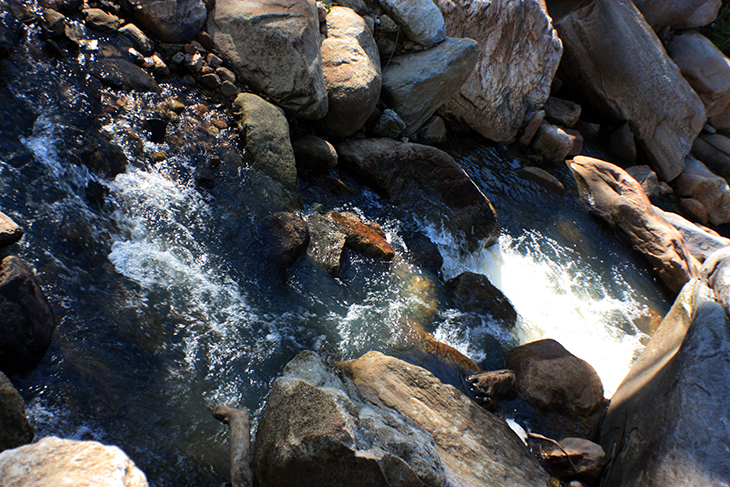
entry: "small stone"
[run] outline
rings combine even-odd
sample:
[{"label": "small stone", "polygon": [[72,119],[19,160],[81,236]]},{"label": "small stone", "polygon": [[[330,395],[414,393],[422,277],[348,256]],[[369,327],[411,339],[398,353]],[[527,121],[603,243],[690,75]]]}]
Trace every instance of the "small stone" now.
[{"label": "small stone", "polygon": [[540,154],[548,160],[552,162],[559,162],[565,160],[570,150],[573,146],[573,142],[570,137],[565,131],[558,127],[543,121],[532,143],[532,147]]},{"label": "small stone", "polygon": [[386,32],[395,33],[399,31],[399,27],[397,23],[393,19],[387,15],[382,15],[379,19],[378,27],[382,30]]},{"label": "small stone", "polygon": [[152,159],[157,162],[161,162],[166,160],[166,155],[165,153],[161,151],[157,151],[152,154]]},{"label": "small stone", "polygon": [[529,113],[526,117],[526,125],[523,133],[519,140],[519,143],[527,147],[532,141],[545,118],[545,110],[537,110]]},{"label": "small stone", "polygon": [[154,48],[151,40],[134,24],[128,23],[119,29],[119,33],[122,34],[129,39],[140,52],[145,55],[149,55],[153,53]]},{"label": "small stone", "polygon": [[700,223],[703,225],[707,225],[709,221],[708,211],[704,205],[699,201],[693,198],[680,198],[678,201],[678,206],[680,210],[689,220]]},{"label": "small stone", "polygon": [[223,62],[221,58],[212,53],[209,53],[206,59],[207,64],[212,68],[215,69],[221,66],[222,66]]},{"label": "small stone", "polygon": [[201,30],[196,37],[196,39],[203,48],[208,51],[212,51],[215,47],[212,39],[208,32]]},{"label": "small stone", "polygon": [[637,165],[627,168],[626,170],[642,187],[649,198],[654,198],[660,195],[660,191],[659,181],[656,174],[649,166],[643,165]]},{"label": "small stone", "polygon": [[205,74],[199,78],[200,83],[207,88],[212,90],[215,89],[221,85],[221,80],[216,75],[211,73],[212,74]]},{"label": "small stone", "polygon": [[150,141],[155,142],[161,142],[165,137],[166,129],[169,123],[165,120],[154,118],[145,120],[145,128],[148,132]]},{"label": "small stone", "polygon": [[219,67],[215,69],[215,73],[221,80],[230,82],[231,83],[236,83],[236,77],[234,73],[230,70],[224,67]]},{"label": "small stone", "polygon": [[184,111],[186,107],[183,103],[176,99],[172,99],[167,102],[167,107],[174,112],[179,115],[180,114]]},{"label": "small stone", "polygon": [[548,191],[550,191],[562,197],[565,192],[565,187],[558,179],[547,171],[537,167],[527,166],[517,170],[517,175],[523,179],[532,181],[538,184]]},{"label": "small stone", "polygon": [[563,128],[564,132],[569,136],[572,142],[572,146],[567,155],[570,156],[574,156],[578,155],[582,152],[584,140],[581,134],[578,130],[567,128]]},{"label": "small stone", "polygon": [[417,140],[423,144],[432,145],[442,143],[446,141],[446,128],[444,120],[437,116],[433,116],[420,128],[417,134]]},{"label": "small stone", "polygon": [[189,54],[185,54],[185,63],[187,70],[191,73],[199,73],[202,69],[204,61],[203,57],[198,53],[193,54],[187,53]]},{"label": "small stone", "polygon": [[171,61],[176,64],[181,64],[185,59],[185,54],[181,52],[177,52],[172,56]]},{"label": "small stone", "polygon": [[319,267],[323,268],[327,272],[335,276],[339,276],[344,249],[346,241],[346,235],[337,228],[334,223],[317,212],[307,216],[307,221],[310,233],[310,242],[307,251],[307,258]]},{"label": "small stone", "polygon": [[554,447],[544,452],[543,456],[550,467],[562,478],[577,478],[590,484],[594,484],[600,476],[606,461],[606,454],[601,446],[586,439],[569,437],[558,441],[562,448]]},{"label": "small stone", "polygon": [[43,12],[44,26],[54,37],[60,37],[64,35],[65,29],[65,23],[66,17],[62,14],[52,9],[48,9]]},{"label": "small stone", "polygon": [[515,373],[510,370],[505,369],[496,371],[484,372],[470,376],[466,379],[471,385],[471,389],[476,398],[477,402],[491,410],[495,410],[499,400],[509,400],[514,399],[517,395]]},{"label": "small stone", "polygon": [[306,135],[292,140],[292,145],[294,152],[296,163],[298,168],[320,172],[325,172],[336,167],[338,160],[337,152],[333,146],[328,142],[316,136]]},{"label": "small stone", "polygon": [[302,255],[306,252],[310,240],[310,236],[307,223],[300,216],[286,212],[279,212],[269,215],[261,220],[258,227],[258,231],[262,241],[266,245],[261,249],[273,262],[280,269],[288,268]]},{"label": "small stone", "polygon": [[135,64],[139,66],[143,66],[145,62],[145,58],[140,52],[135,49],[131,47],[128,49],[128,53],[130,57]]},{"label": "small stone", "polygon": [[405,123],[396,112],[391,109],[385,109],[373,130],[375,137],[385,137],[396,138],[407,128]]},{"label": "small stone", "polygon": [[107,33],[116,33],[121,25],[121,21],[119,17],[108,13],[100,9],[95,8],[83,9],[82,14],[84,15],[86,24],[95,29]]},{"label": "small stone", "polygon": [[199,74],[201,76],[202,76],[209,74],[214,74],[215,72],[215,70],[209,66],[204,64]]},{"label": "small stone", "polygon": [[0,213],[0,247],[5,247],[13,244],[19,241],[22,237],[24,233],[21,227],[14,222],[10,217],[1,212]]},{"label": "small stone", "polygon": [[542,109],[545,111],[545,118],[551,123],[572,128],[577,124],[581,114],[581,106],[570,101],[557,98],[550,96]]},{"label": "small stone", "polygon": [[222,82],[218,89],[218,90],[223,96],[230,97],[236,96],[239,92],[238,88],[230,81],[227,80]]}]

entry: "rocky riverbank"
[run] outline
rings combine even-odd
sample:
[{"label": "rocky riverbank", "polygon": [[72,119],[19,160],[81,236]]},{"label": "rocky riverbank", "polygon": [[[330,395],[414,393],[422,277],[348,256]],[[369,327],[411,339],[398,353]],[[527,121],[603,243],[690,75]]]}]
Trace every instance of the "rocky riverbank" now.
[{"label": "rocky riverbank", "polygon": [[[31,3],[9,0],[0,9],[0,76],[9,82],[1,89],[0,162],[21,169],[34,155],[25,140],[43,114],[18,87],[37,74],[49,104],[60,107],[60,160],[95,174],[82,188],[87,204],[102,208],[112,180],[131,165],[119,139],[143,161],[163,161],[176,151],[198,151],[206,161],[195,168],[196,189],[226,203],[239,240],[259,242],[261,272],[286,279],[287,270],[302,260],[338,279],[346,252],[360,253],[396,277],[409,300],[396,321],[402,358],[371,352],[352,360],[330,363],[315,352],[300,352],[274,382],[250,451],[247,411],[217,408],[217,417],[231,426],[231,468],[233,485],[326,485],[617,485],[724,485],[730,481],[727,423],[728,343],[727,225],[730,221],[730,116],[730,60],[694,28],[713,22],[720,5],[716,0],[665,2],[613,0],[574,2],[563,0],[339,0],[335,1],[51,0]],[[622,237],[651,270],[665,293],[677,301],[609,404],[595,370],[554,340],[539,340],[509,350],[499,370],[487,370],[427,332],[443,296],[464,312],[490,316],[509,333],[518,315],[508,299],[482,275],[466,273],[442,283],[438,250],[424,236],[410,257],[399,255],[377,221],[302,197],[303,187],[321,187],[324,202],[355,191],[344,175],[373,190],[386,204],[457,237],[465,254],[493,245],[500,233],[498,216],[491,202],[449,152],[448,139],[458,131],[512,147],[522,176],[561,197],[572,181],[555,177],[565,160],[587,210]],[[98,484],[114,476],[118,485],[147,485],[144,475],[118,448],[50,437],[36,442],[22,399],[4,374],[0,404],[0,485]],[[31,372],[47,353],[57,323],[30,266],[19,259],[22,215],[0,215],[0,335],[0,370],[11,378]],[[130,108],[125,92],[164,93],[167,85],[182,86],[206,102],[193,104],[177,96],[152,106],[140,127],[101,128]],[[97,233],[66,223],[59,231],[83,248]],[[502,419],[518,409],[539,426],[528,433]],[[607,147],[608,162],[586,155],[584,142]],[[59,70],[67,80],[32,71],[39,62]],[[147,152],[146,142],[165,143],[168,151]],[[424,275],[414,273],[405,258],[430,271]],[[34,472],[35,477],[18,474],[18,464]],[[226,130],[234,142],[217,139]],[[68,467],[65,458],[83,459]]]}]

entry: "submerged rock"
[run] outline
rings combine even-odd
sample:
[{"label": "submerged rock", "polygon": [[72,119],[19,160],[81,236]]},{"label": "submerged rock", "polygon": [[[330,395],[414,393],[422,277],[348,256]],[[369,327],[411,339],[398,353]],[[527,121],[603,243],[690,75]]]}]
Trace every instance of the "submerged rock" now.
[{"label": "submerged rock", "polygon": [[380,226],[375,223],[366,224],[356,216],[348,212],[328,212],[325,217],[334,224],[334,226],[346,235],[346,244],[354,250],[360,251],[371,256],[387,260],[392,260],[395,255],[394,249],[386,240],[385,235]]},{"label": "submerged rock", "polygon": [[452,295],[456,306],[463,311],[490,315],[494,318],[504,323],[506,327],[510,328],[514,326],[517,314],[514,308],[506,296],[490,282],[486,276],[469,272],[465,272],[460,274],[446,283],[446,288]]},{"label": "submerged rock", "polygon": [[16,448],[32,442],[36,432],[27,417],[25,407],[25,402],[8,378],[0,371],[0,452],[10,449]]},{"label": "submerged rock", "polygon": [[307,258],[317,266],[335,276],[339,276],[346,241],[347,237],[345,233],[341,232],[332,221],[317,213],[314,213],[307,216],[307,223],[309,228],[310,240],[307,250]]}]

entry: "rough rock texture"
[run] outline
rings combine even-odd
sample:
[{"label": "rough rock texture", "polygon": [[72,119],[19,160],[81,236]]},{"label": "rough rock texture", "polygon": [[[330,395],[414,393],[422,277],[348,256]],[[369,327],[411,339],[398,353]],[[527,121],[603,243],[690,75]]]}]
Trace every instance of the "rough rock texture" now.
[{"label": "rough rock texture", "polygon": [[547,463],[561,478],[578,478],[592,485],[597,481],[606,463],[606,454],[601,446],[585,439],[568,437],[559,441],[562,448],[554,447],[542,453]]},{"label": "rough rock texture", "polygon": [[340,364],[341,369],[351,378],[363,396],[377,406],[391,408],[420,426],[433,436],[439,456],[446,466],[449,485],[469,485],[478,486],[499,485],[503,487],[522,486],[547,486],[549,478],[525,446],[504,421],[481,408],[453,387],[445,385],[425,370],[377,352],[370,352],[360,358]]},{"label": "rough rock texture", "polygon": [[639,252],[653,270],[662,284],[671,292],[678,293],[686,282],[696,275],[697,262],[686,249],[681,235],[677,230],[662,218],[656,215],[650,202],[638,183],[622,169],[604,161],[582,156],[576,156],[569,166],[577,182],[583,199],[589,207],[589,211],[597,215],[612,227],[620,229],[628,238],[634,249]]},{"label": "rough rock texture", "polygon": [[501,321],[510,329],[515,323],[517,314],[514,308],[506,296],[490,282],[486,276],[469,272],[465,272],[460,274],[446,283],[446,288],[452,294],[455,306],[463,311],[490,315],[494,318]]},{"label": "rough rock texture", "polygon": [[636,140],[632,131],[631,130],[629,123],[624,123],[612,132],[609,142],[609,148],[627,164],[635,164],[637,160],[637,151]]},{"label": "rough rock texture", "polygon": [[459,90],[474,68],[478,55],[478,45],[474,40],[449,38],[446,41],[430,49],[394,57],[383,72],[383,98],[398,114],[406,124],[405,135],[409,136],[415,133],[436,111],[446,100]]},{"label": "rough rock texture", "polygon": [[679,68],[683,76],[699,96],[705,107],[705,111],[708,118],[722,113],[730,101],[730,60],[707,38],[694,30],[677,34],[666,44],[667,53]]},{"label": "rough rock texture", "polygon": [[0,370],[9,375],[28,372],[36,367],[43,357],[50,345],[55,325],[53,312],[45,296],[36,281],[32,269],[20,259],[14,256],[8,256],[3,259],[0,268]]},{"label": "rough rock texture", "polygon": [[348,137],[361,128],[373,112],[379,99],[382,83],[379,53],[371,32],[364,20],[352,10],[348,8],[334,6],[326,17],[327,38],[323,40],[321,48],[323,69],[329,102],[329,110],[322,122],[323,129],[327,134],[337,137]]},{"label": "rough rock texture", "polygon": [[673,182],[676,194],[682,197],[689,197],[701,202],[707,211],[709,222],[715,225],[719,225],[730,222],[730,188],[726,180],[714,174],[703,164],[689,155],[686,159],[685,171]]},{"label": "rough rock texture", "polygon": [[298,117],[316,120],[321,118],[327,113],[328,105],[327,93],[322,68],[318,12],[314,0],[280,0],[273,2],[262,0],[217,0],[216,5],[208,17],[207,30],[220,54],[231,63],[238,77],[254,89],[271,97],[275,103]]},{"label": "rough rock texture", "polygon": [[205,22],[208,13],[203,0],[123,0],[128,3],[133,16],[140,25],[155,37],[165,42],[178,43],[188,42],[194,38],[200,30]]},{"label": "rough rock texture", "polygon": [[722,5],[722,0],[706,0],[698,9],[693,12],[689,18],[677,24],[673,25],[673,29],[685,29],[705,26],[710,24],[717,19],[719,11]]},{"label": "rough rock texture", "polygon": [[0,213],[0,247],[3,247],[11,245],[19,241],[22,237],[24,232],[21,227],[14,222],[10,217],[1,212]]},{"label": "rough rock texture", "polygon": [[[680,174],[684,167],[684,158],[688,153],[693,141],[704,125],[706,119],[702,103],[667,55],[661,43],[630,0],[606,0],[591,3],[567,16],[555,24],[563,42],[564,52],[561,66],[589,104],[599,111],[628,122],[631,130],[646,153],[649,163],[663,180],[670,181]],[[595,55],[595,53],[613,53],[610,55]]]},{"label": "rough rock texture", "polygon": [[720,134],[703,134],[696,139],[692,148],[692,154],[709,168],[714,173],[725,178],[730,178],[730,139]]},{"label": "rough rock texture", "polygon": [[325,172],[336,167],[338,161],[338,157],[334,146],[328,142],[318,137],[310,135],[304,135],[291,141],[295,157],[297,167],[301,169],[310,170],[318,172]]},{"label": "rough rock texture", "polygon": [[299,216],[291,213],[279,212],[267,216],[259,222],[259,234],[263,244],[264,254],[268,256],[278,268],[286,268],[293,264],[298,258],[306,252],[310,238],[306,222]]},{"label": "rough rock texture", "polygon": [[703,264],[700,273],[703,278],[714,292],[715,299],[723,305],[726,309],[730,309],[730,248],[722,248],[709,255]]},{"label": "rough rock texture", "polygon": [[614,395],[602,428],[602,446],[610,456],[619,445],[623,445],[611,467],[605,485],[609,487],[634,487],[725,486],[730,484],[730,411],[727,407],[730,379],[730,327],[725,309],[713,301],[711,291],[701,282],[694,280],[687,284],[648,345]]},{"label": "rough rock texture", "polygon": [[413,209],[417,214],[444,225],[450,232],[465,236],[470,248],[476,248],[480,241],[490,244],[497,240],[498,232],[497,216],[490,202],[461,168],[448,154],[429,146],[399,142],[389,139],[346,140],[336,146],[340,159],[340,165],[353,172],[399,207]]},{"label": "rough rock texture", "polygon": [[520,129],[527,113],[540,108],[548,98],[552,81],[561,59],[562,44],[549,18],[537,0],[438,0],[437,4],[445,16],[447,36],[475,39],[479,44],[479,57],[476,67],[459,91],[444,104],[439,112],[445,116],[458,120],[489,139],[500,142],[513,142]]},{"label": "rough rock texture", "polygon": [[154,50],[154,46],[152,42],[142,30],[134,24],[128,23],[119,29],[119,33],[125,36],[132,42],[134,47],[142,54],[146,56],[153,54]]},{"label": "rough rock texture", "polygon": [[541,412],[553,412],[565,417],[577,424],[566,433],[592,436],[597,432],[600,419],[606,405],[601,381],[594,369],[586,362],[573,355],[553,339],[545,339],[522,345],[512,350],[506,357],[506,367],[515,373],[518,392],[527,402]]},{"label": "rough rock texture", "polygon": [[106,446],[94,441],[77,441],[61,439],[54,437],[46,437],[36,443],[0,453],[0,484],[4,487],[67,487],[90,486],[119,487],[144,487],[148,485],[145,476],[125,454],[122,450],[115,446]]},{"label": "rough rock texture", "polygon": [[350,381],[342,379],[313,352],[303,352],[287,365],[281,377],[275,380],[268,402],[257,431],[254,455],[254,472],[261,487],[338,487],[345,486],[362,487],[423,485],[436,487],[444,485],[446,472],[435,447],[433,439],[420,427],[388,408],[361,400]]},{"label": "rough rock texture", "polygon": [[385,235],[380,226],[374,223],[366,224],[352,213],[344,212],[328,212],[326,216],[337,228],[346,235],[346,244],[354,250],[360,251],[369,255],[387,260],[392,260],[395,255],[394,249],[386,240]]},{"label": "rough rock texture", "polygon": [[635,4],[641,12],[647,23],[653,28],[657,30],[662,27],[675,24],[687,19],[700,7],[707,1],[705,0],[676,0],[669,2],[662,0],[634,0]]},{"label": "rough rock texture", "polygon": [[570,101],[550,96],[546,102],[543,108],[545,112],[545,118],[548,122],[566,127],[574,127],[577,123],[581,115],[582,109],[579,105]]},{"label": "rough rock texture", "polygon": [[665,219],[675,227],[682,235],[686,249],[700,262],[703,262],[716,251],[728,246],[730,246],[730,239],[721,236],[715,232],[707,228],[699,226],[672,212],[665,212],[658,207],[654,207],[654,211]]},{"label": "rough rock texture", "polygon": [[152,76],[144,70],[116,53],[108,54],[100,53],[90,59],[88,67],[91,74],[110,87],[118,90],[148,92],[160,93],[161,89]]},{"label": "rough rock texture", "polygon": [[35,430],[28,420],[25,409],[25,402],[8,378],[0,371],[0,452],[11,449],[30,443],[33,439],[35,434]]},{"label": "rough rock texture", "polygon": [[233,102],[233,110],[238,122],[238,130],[241,136],[245,141],[245,154],[246,160],[255,171],[271,179],[282,187],[286,195],[286,201],[282,202],[289,209],[297,209],[302,207],[302,203],[298,185],[295,159],[289,136],[289,126],[283,111],[254,94],[242,93]]},{"label": "rough rock texture", "polygon": [[429,47],[444,41],[446,36],[443,16],[432,0],[381,0],[380,4],[383,8],[400,26],[408,38],[417,43]]},{"label": "rough rock texture", "polygon": [[317,266],[335,276],[339,276],[346,239],[346,235],[337,228],[334,223],[318,213],[314,213],[307,216],[307,221],[310,237],[310,241],[307,250],[307,258]]},{"label": "rough rock texture", "polygon": [[220,421],[230,426],[230,441],[231,487],[251,487],[253,484],[253,474],[251,469],[250,428],[249,412],[246,408],[236,409],[230,408],[223,405],[216,405],[212,412],[213,416]]}]

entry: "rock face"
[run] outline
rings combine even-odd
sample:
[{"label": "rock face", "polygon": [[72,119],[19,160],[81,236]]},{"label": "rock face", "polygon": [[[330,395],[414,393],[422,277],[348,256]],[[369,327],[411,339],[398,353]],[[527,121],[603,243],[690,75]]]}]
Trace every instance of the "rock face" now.
[{"label": "rock face", "polygon": [[687,156],[685,169],[679,177],[674,181],[675,191],[679,196],[692,198],[702,203],[707,212],[709,222],[715,225],[719,225],[730,222],[730,188],[726,180],[714,174],[703,164],[692,157]]},{"label": "rock face", "polygon": [[306,251],[310,238],[306,222],[299,216],[291,213],[279,212],[263,218],[259,224],[259,234],[264,245],[264,252],[279,268],[286,268],[293,264]]},{"label": "rock face", "polygon": [[33,440],[35,433],[33,426],[29,424],[25,409],[25,402],[8,378],[4,374],[0,372],[0,452],[18,447],[29,443]]},{"label": "rock face", "polygon": [[289,126],[283,111],[254,94],[242,93],[234,100],[233,111],[238,121],[238,130],[245,142],[245,155],[252,169],[274,181],[284,190],[287,199],[281,203],[289,209],[297,209],[302,207],[302,203],[297,180],[296,164],[293,150],[289,137]]},{"label": "rock face", "polygon": [[115,446],[106,446],[94,441],[76,441],[47,437],[36,443],[0,453],[0,485],[7,487],[68,487],[81,486],[144,487],[148,485],[145,476],[125,454],[122,450]]},{"label": "rock face", "polygon": [[323,69],[329,101],[329,111],[321,123],[325,132],[336,137],[348,137],[361,128],[373,112],[379,99],[382,83],[379,53],[371,32],[364,20],[352,10],[348,8],[334,6],[326,17],[327,27],[327,38],[323,40],[321,48]]},{"label": "rock face", "polygon": [[429,47],[444,41],[446,36],[443,16],[432,0],[383,0],[379,3],[383,8],[400,26],[408,38],[417,43]]},{"label": "rock face", "polygon": [[238,77],[254,89],[271,97],[275,103],[300,118],[318,120],[327,113],[328,103],[321,58],[318,10],[313,0],[281,0],[274,2],[262,0],[250,0],[243,2],[235,0],[218,0],[208,18],[207,29],[217,49],[233,67]]},{"label": "rock face", "polygon": [[639,252],[654,271],[661,283],[670,291],[676,294],[686,282],[696,275],[697,262],[685,248],[681,234],[665,220],[654,213],[652,206],[639,184],[621,168],[600,160],[582,156],[576,156],[569,166],[577,182],[583,199],[589,207],[589,211],[597,215],[612,227],[620,229],[628,238],[635,250]]},{"label": "rock face", "polygon": [[479,42],[479,56],[476,67],[459,91],[444,104],[440,111],[444,116],[462,122],[487,138],[499,142],[514,142],[527,113],[540,108],[548,98],[552,81],[561,59],[562,46],[549,18],[537,0],[438,0],[437,4],[444,15],[447,35],[451,37],[471,38]]},{"label": "rock face", "polygon": [[704,104],[707,118],[718,115],[724,111],[730,101],[730,60],[708,39],[696,31],[689,31],[677,34],[667,43],[666,48],[668,54],[679,68],[683,76],[698,95]]},{"label": "rock face", "polygon": [[652,28],[657,29],[666,26],[676,24],[687,19],[708,0],[680,0],[671,2],[667,2],[660,0],[635,0],[635,4],[641,12],[646,21]]},{"label": "rock face", "polygon": [[346,140],[336,146],[340,159],[340,165],[358,175],[367,184],[402,208],[409,208],[437,223],[441,223],[453,233],[464,235],[473,250],[482,240],[487,244],[494,243],[498,235],[497,216],[490,202],[461,168],[448,154],[429,146],[398,142],[391,139]]},{"label": "rock face", "polygon": [[665,212],[658,207],[654,207],[654,211],[674,226],[682,235],[686,249],[700,262],[703,262],[716,251],[728,246],[730,246],[730,239],[721,236],[713,231],[695,224],[672,212]]},{"label": "rock face", "polygon": [[691,485],[724,486],[730,483],[730,457],[728,445],[730,414],[727,407],[730,379],[730,328],[725,309],[713,301],[711,292],[699,281],[694,280],[687,284],[648,345],[614,395],[602,428],[602,447],[609,454],[622,445],[604,483],[610,487],[674,487]]},{"label": "rock face", "polygon": [[274,382],[267,407],[257,430],[254,455],[254,472],[260,486],[339,487],[345,485],[359,487],[406,485],[442,486],[446,483],[444,465],[440,460],[432,439],[426,431],[389,409],[361,400],[350,382],[342,379],[313,352],[303,352],[288,364],[282,376]]},{"label": "rock face", "polygon": [[55,325],[53,313],[29,266],[17,257],[11,256],[3,258],[0,268],[0,370],[9,375],[27,372],[35,368],[42,358],[50,345]]},{"label": "rock face", "polygon": [[457,92],[474,68],[478,54],[478,45],[474,40],[450,38],[433,48],[419,52],[394,57],[383,72],[383,98],[398,114],[406,124],[405,135],[411,136],[426,122],[447,99]]},{"label": "rock face", "polygon": [[[667,55],[659,40],[630,0],[606,0],[592,3],[570,14],[555,24],[563,42],[564,52],[561,67],[593,108],[629,123],[631,131],[646,154],[649,162],[663,180],[670,181],[680,174],[684,167],[684,158],[688,153],[693,141],[704,125],[706,119],[702,103]],[[609,56],[596,56],[595,53],[613,53]]]},{"label": "rock face", "polygon": [[23,229],[18,225],[8,216],[1,212],[0,213],[0,247],[3,247],[11,245],[17,242],[23,237]]},{"label": "rock face", "polygon": [[139,24],[157,38],[165,42],[178,43],[188,42],[193,39],[204,25],[208,13],[203,0],[125,0],[129,5],[133,16]]},{"label": "rock face", "polygon": [[463,311],[490,315],[494,318],[501,321],[510,329],[515,323],[517,314],[507,297],[497,288],[492,284],[486,276],[469,272],[465,272],[446,282],[446,287],[452,295],[456,306]]},{"label": "rock face", "polygon": [[377,406],[391,408],[415,423],[433,436],[438,454],[444,464],[449,485],[470,485],[477,486],[498,485],[507,487],[516,486],[547,486],[549,478],[525,446],[504,421],[481,408],[453,387],[442,384],[431,374],[425,370],[377,352],[369,352],[361,358],[342,363],[340,367],[353,381],[362,395],[369,401]]}]

